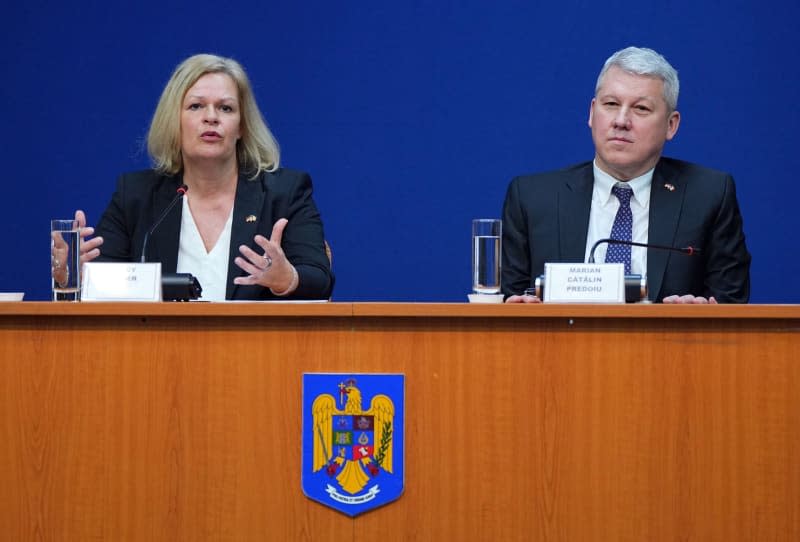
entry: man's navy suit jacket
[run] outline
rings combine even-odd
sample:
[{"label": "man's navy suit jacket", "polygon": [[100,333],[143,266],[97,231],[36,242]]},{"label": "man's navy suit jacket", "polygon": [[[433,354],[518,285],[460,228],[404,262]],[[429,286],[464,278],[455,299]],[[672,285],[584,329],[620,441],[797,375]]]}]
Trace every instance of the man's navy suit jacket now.
[{"label": "man's navy suit jacket", "polygon": [[[746,303],[749,299],[749,270],[751,258],[747,248],[733,178],[728,174],[678,160],[662,157],[656,166],[652,181],[649,211],[648,243],[676,247],[692,246],[701,249],[701,253],[691,256],[665,250],[647,249],[647,279],[650,299],[657,302],[672,294],[714,297],[721,303]],[[543,274],[545,262],[584,262],[594,181],[592,162],[586,162],[563,170],[514,178],[508,188],[503,213],[502,287],[505,295],[521,294],[525,288],[532,287],[536,277]]]}]

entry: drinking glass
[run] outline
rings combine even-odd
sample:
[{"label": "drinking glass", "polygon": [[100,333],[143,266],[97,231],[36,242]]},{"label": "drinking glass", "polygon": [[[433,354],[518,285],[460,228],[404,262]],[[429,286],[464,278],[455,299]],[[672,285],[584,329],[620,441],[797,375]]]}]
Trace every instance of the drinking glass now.
[{"label": "drinking glass", "polygon": [[80,245],[81,241],[79,223],[75,220],[53,219],[51,223],[51,276],[53,301],[79,301],[81,280],[80,271]]},{"label": "drinking glass", "polygon": [[501,289],[501,251],[502,221],[498,219],[474,219],[472,223],[472,289],[474,293],[483,294],[499,294]]}]

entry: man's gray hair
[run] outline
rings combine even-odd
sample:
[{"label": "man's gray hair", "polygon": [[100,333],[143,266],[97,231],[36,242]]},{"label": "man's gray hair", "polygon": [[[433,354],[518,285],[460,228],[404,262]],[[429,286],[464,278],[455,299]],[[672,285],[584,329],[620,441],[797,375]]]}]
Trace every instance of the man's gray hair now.
[{"label": "man's gray hair", "polygon": [[607,59],[598,77],[595,92],[596,96],[606,73],[613,65],[628,73],[651,77],[657,77],[663,81],[663,96],[670,111],[676,111],[679,92],[679,81],[677,72],[663,56],[649,48],[630,47],[617,51]]}]

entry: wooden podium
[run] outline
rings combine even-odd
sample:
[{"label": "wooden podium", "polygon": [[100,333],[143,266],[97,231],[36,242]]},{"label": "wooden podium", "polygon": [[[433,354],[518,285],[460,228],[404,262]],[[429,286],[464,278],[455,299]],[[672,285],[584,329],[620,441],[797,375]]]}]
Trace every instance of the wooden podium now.
[{"label": "wooden podium", "polygon": [[[4,540],[130,540],[163,541],[240,540],[669,541],[800,541],[800,306],[518,305],[324,303],[127,304],[1,303],[0,316],[0,537]],[[302,374],[306,372],[398,372],[406,374],[405,493],[397,502],[352,519],[306,498],[301,489]]]}]

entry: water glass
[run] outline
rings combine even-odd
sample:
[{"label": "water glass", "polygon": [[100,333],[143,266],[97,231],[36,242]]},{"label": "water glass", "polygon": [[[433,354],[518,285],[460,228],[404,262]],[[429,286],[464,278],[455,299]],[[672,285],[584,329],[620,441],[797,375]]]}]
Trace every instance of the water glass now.
[{"label": "water glass", "polygon": [[473,293],[484,294],[499,294],[501,289],[501,253],[502,221],[498,219],[474,219],[472,223],[472,287]]},{"label": "water glass", "polygon": [[62,220],[56,219],[51,221],[51,276],[53,301],[80,301],[81,276],[80,261],[80,245],[81,241],[79,223],[75,220]]}]

